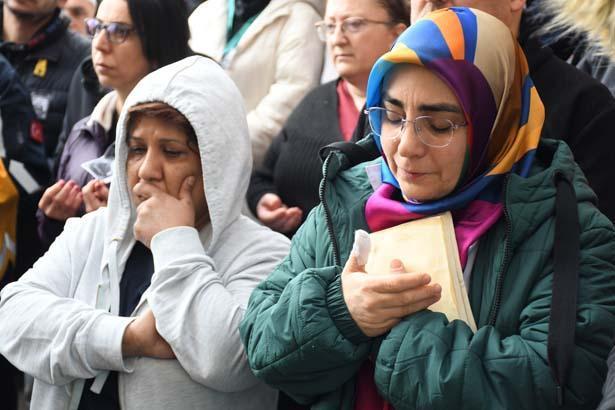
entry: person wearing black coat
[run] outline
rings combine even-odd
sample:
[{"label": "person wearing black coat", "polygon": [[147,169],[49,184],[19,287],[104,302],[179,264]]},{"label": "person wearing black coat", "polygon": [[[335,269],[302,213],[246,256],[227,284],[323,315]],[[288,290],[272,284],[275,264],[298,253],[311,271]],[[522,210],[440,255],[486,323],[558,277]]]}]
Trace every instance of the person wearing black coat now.
[{"label": "person wearing black coat", "polygon": [[[321,147],[343,140],[337,113],[338,101],[336,90],[339,79],[322,85],[308,93],[290,116],[281,132],[273,141],[265,157],[263,165],[256,169],[252,176],[247,196],[250,209],[256,215],[256,206],[265,193],[274,193],[281,197],[288,206],[301,208],[304,219],[310,211],[319,202],[318,188],[322,175],[318,153]],[[362,117],[361,129],[353,135],[353,140],[360,139],[367,128]]]},{"label": "person wearing black coat", "polygon": [[519,39],[527,58],[530,70],[530,75],[545,106],[546,118],[542,138],[563,139],[570,147],[577,162],[585,174],[591,187],[598,195],[598,207],[611,221],[615,221],[615,192],[612,188],[612,170],[615,161],[615,100],[607,87],[586,73],[558,58],[549,47],[544,47],[530,34],[534,31],[529,23],[523,18]]},{"label": "person wearing black coat", "polygon": [[[4,231],[0,231],[3,238],[2,249],[0,249],[0,290],[8,283],[17,279],[25,264],[30,263],[28,257],[39,252],[35,233],[34,214],[40,192],[29,192],[23,185],[27,180],[34,181],[41,186],[49,182],[49,173],[44,153],[44,146],[37,136],[32,134],[33,129],[32,124],[36,117],[30,101],[29,93],[21,81],[17,73],[4,56],[0,55],[0,128],[0,160],[9,174],[11,180],[19,195],[16,220],[10,221],[11,225],[15,224],[17,236],[16,241],[17,259],[14,265],[10,261],[6,267],[2,266],[2,259],[9,257],[6,249],[12,247],[6,242],[11,238],[6,236]],[[23,377],[4,357],[0,356],[0,396],[5,410],[17,409],[17,391],[18,379]],[[9,215],[0,215],[4,219]]]},{"label": "person wearing black coat", "polygon": [[[74,73],[80,63],[90,53],[90,40],[68,29],[70,21],[66,17],[62,16],[59,8],[51,9],[48,22],[38,29],[28,41],[22,42],[16,42],[4,37],[8,31],[4,26],[10,17],[12,23],[33,26],[31,20],[24,16],[22,10],[13,10],[10,2],[3,2],[0,11],[0,21],[3,25],[4,34],[0,44],[0,51],[18,72],[22,82],[28,89],[37,118],[41,125],[45,148],[45,155],[50,164],[55,151],[61,129],[66,107],[68,89]],[[44,13],[38,10],[31,13]]]}]

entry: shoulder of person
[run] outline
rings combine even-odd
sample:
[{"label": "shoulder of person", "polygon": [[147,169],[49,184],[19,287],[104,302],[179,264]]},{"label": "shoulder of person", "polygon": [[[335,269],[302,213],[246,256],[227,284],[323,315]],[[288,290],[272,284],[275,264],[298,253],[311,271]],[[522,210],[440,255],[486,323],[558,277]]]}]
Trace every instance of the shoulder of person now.
[{"label": "shoulder of person", "polygon": [[264,263],[268,263],[274,266],[282,260],[288,253],[290,249],[290,242],[287,237],[264,226],[254,221],[248,217],[242,215],[229,226],[225,230],[220,237],[210,257],[217,261],[230,261],[233,265],[238,264],[245,267],[250,266],[256,266]]},{"label": "shoulder of person", "polygon": [[324,14],[324,9],[321,4],[322,2],[318,0],[279,0],[274,2],[270,2],[269,4],[261,14],[265,17],[273,17],[287,15],[299,14],[304,17],[316,17],[320,18]]},{"label": "shoulder of person", "polygon": [[70,218],[66,221],[62,235],[66,235],[69,243],[81,248],[91,248],[98,244],[102,246],[104,238],[106,237],[107,217],[107,207],[102,207],[94,211],[83,215],[83,216]]},{"label": "shoulder of person", "polygon": [[242,215],[229,226],[221,238],[224,242],[247,250],[252,248],[256,253],[263,249],[278,250],[288,250],[290,243],[289,239],[285,236],[262,225],[256,222],[252,219],[244,215]]},{"label": "shoulder of person", "polygon": [[568,100],[577,100],[577,104],[581,104],[584,102],[591,103],[594,107],[596,104],[615,107],[615,100],[606,86],[592,76],[580,69],[562,60],[555,55],[551,55],[542,66],[535,71],[533,69],[531,74],[539,93],[546,87],[552,87],[558,90],[563,86],[567,90]]},{"label": "shoulder of person", "polygon": [[318,121],[322,118],[313,118],[314,110],[320,110],[328,108],[337,109],[337,99],[336,88],[337,80],[333,81],[319,85],[309,91],[292,112],[288,119],[288,123],[297,122],[302,123],[306,121]]},{"label": "shoulder of person", "polygon": [[94,124],[90,120],[91,116],[88,116],[83,118],[76,123],[71,130],[67,139],[66,145],[69,145],[77,139],[83,136],[91,136],[94,134],[95,130]]}]

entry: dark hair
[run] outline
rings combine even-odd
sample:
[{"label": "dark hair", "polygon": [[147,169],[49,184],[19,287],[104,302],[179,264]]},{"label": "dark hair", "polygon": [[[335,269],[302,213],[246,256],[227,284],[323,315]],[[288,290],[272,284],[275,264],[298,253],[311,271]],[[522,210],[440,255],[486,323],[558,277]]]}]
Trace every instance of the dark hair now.
[{"label": "dark hair", "polygon": [[410,24],[410,11],[407,0],[377,0],[378,4],[385,9],[394,23],[403,23],[409,26]]},{"label": "dark hair", "polygon": [[135,105],[128,110],[129,115],[127,127],[129,139],[137,119],[144,117],[149,118],[156,118],[184,132],[188,140],[188,146],[193,150],[198,153],[198,140],[194,129],[184,115],[172,107],[165,103],[159,102],[152,102]]},{"label": "dark hair", "polygon": [[188,14],[187,7],[184,1],[174,0],[126,0],[133,24],[141,41],[143,53],[147,60],[152,64],[154,69],[173,63],[193,54],[188,44],[190,37],[190,32],[188,24]]}]

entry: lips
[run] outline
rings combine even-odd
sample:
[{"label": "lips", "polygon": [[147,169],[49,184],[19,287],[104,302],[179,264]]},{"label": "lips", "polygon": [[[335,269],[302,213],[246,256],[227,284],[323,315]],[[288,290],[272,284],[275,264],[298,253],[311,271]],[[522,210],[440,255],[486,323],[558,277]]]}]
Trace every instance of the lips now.
[{"label": "lips", "polygon": [[107,71],[112,69],[112,67],[103,63],[94,63],[95,68],[98,70],[103,71]]},{"label": "lips", "polygon": [[402,168],[398,168],[397,173],[400,176],[404,179],[411,181],[417,180],[425,176],[429,175],[429,173],[423,172],[419,172],[412,170],[407,170]]}]

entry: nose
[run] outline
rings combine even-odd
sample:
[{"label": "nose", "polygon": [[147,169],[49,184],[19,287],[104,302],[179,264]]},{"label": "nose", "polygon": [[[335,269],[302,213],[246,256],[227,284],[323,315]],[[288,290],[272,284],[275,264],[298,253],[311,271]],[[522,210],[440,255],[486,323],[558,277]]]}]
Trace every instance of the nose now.
[{"label": "nose", "polygon": [[105,29],[101,29],[101,30],[97,32],[94,36],[92,40],[92,49],[105,52],[109,51],[111,47],[111,44],[109,40]]},{"label": "nose", "polygon": [[399,143],[397,148],[397,152],[400,156],[408,158],[415,157],[421,157],[425,155],[429,147],[422,142],[417,134],[416,129],[414,123],[409,122],[402,133],[399,138]]},{"label": "nose", "polygon": [[333,32],[329,37],[329,41],[330,41],[332,45],[336,45],[343,44],[347,42],[347,38],[342,28],[342,24],[336,24],[335,28]]},{"label": "nose", "polygon": [[163,173],[161,164],[162,164],[161,158],[151,149],[148,149],[146,153],[143,157],[139,165],[138,171],[137,176],[138,174],[139,179],[143,180],[147,182],[161,181]]}]

